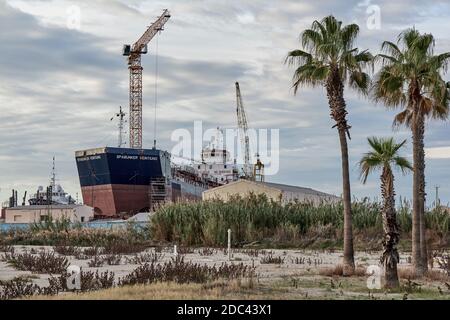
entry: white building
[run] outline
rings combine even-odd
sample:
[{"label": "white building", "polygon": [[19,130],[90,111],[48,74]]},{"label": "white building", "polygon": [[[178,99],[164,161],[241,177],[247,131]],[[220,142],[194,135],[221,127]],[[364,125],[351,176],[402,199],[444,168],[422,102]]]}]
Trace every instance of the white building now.
[{"label": "white building", "polygon": [[5,223],[37,223],[46,220],[50,216],[53,221],[68,219],[73,223],[78,222],[88,222],[94,218],[94,212],[93,208],[85,205],[77,205],[74,204],[70,205],[50,205],[52,206],[42,205],[21,206],[10,208],[6,208],[5,213]]}]

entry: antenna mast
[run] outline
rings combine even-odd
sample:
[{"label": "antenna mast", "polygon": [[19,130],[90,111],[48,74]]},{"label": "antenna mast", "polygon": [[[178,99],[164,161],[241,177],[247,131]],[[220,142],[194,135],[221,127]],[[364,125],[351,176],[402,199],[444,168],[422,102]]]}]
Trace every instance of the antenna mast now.
[{"label": "antenna mast", "polygon": [[52,172],[51,177],[51,183],[50,183],[52,188],[54,189],[52,190],[55,190],[56,182],[56,177],[55,160],[55,156],[53,156]]},{"label": "antenna mast", "polygon": [[[120,149],[123,145],[127,144],[126,143],[123,138],[124,134],[124,125],[126,122],[126,120],[124,118],[126,114],[123,111],[121,105],[118,113],[114,116],[119,118],[118,131],[118,146]],[[111,121],[115,119],[112,116]]]}]

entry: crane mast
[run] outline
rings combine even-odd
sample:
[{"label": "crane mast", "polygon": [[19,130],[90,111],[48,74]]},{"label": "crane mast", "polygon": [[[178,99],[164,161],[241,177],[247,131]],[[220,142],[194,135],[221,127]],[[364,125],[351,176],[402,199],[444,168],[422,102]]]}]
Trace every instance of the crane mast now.
[{"label": "crane mast", "polygon": [[243,157],[244,162],[243,165],[243,175],[245,179],[253,179],[253,172],[252,167],[250,163],[250,147],[248,133],[248,124],[243,102],[239,84],[237,81],[236,83],[237,110],[238,126],[241,143],[241,149],[244,154]]},{"label": "crane mast", "polygon": [[129,123],[130,148],[138,149],[142,149],[142,77],[143,69],[141,63],[141,55],[148,52],[147,48],[148,44],[155,36],[158,32],[162,31],[164,26],[171,16],[167,8],[160,17],[154,22],[134,45],[124,45],[123,55],[128,57],[128,62],[130,73],[130,100]]}]

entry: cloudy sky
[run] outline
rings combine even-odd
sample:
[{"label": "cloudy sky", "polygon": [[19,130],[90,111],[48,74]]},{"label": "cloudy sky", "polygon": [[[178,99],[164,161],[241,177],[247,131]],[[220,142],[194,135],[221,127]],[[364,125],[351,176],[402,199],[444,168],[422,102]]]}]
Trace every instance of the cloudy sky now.
[{"label": "cloudy sky", "polygon": [[[134,42],[165,8],[171,9],[172,17],[159,37],[159,93],[157,138],[159,147],[169,150],[176,144],[169,139],[173,130],[180,128],[193,129],[193,121],[203,121],[205,128],[236,127],[234,82],[240,81],[251,128],[280,128],[280,170],[278,174],[267,178],[271,181],[309,187],[339,195],[341,191],[340,155],[337,135],[330,117],[323,89],[302,89],[295,97],[291,88],[292,69],[283,64],[287,51],[300,47],[297,36],[316,19],[332,14],[347,23],[356,22],[362,27],[357,47],[378,53],[382,40],[394,40],[403,29],[414,26],[423,32],[432,32],[436,38],[436,52],[450,51],[450,35],[447,28],[450,15],[450,5],[447,1],[391,0],[319,0],[315,1],[291,0],[207,0],[174,0],[170,1],[146,0],[91,0],[87,1],[51,0],[0,0],[0,103],[1,107],[0,144],[0,201],[7,200],[11,188],[34,193],[37,186],[48,184],[52,157],[56,155],[58,180],[74,197],[79,190],[74,150],[115,144],[117,139],[116,123],[109,121],[119,105],[128,106],[128,72],[126,62],[121,55],[122,44]],[[395,113],[346,91],[352,135],[349,147],[352,190],[356,197],[379,197],[378,177],[374,175],[364,187],[358,180],[357,162],[367,149],[366,136],[392,136],[410,141],[410,134],[405,128],[392,133],[392,120]],[[428,204],[434,200],[434,186],[439,184],[441,200],[450,203],[450,125],[449,121],[428,123],[426,132]],[[151,147],[153,139],[153,114],[155,54],[144,56],[144,146]],[[397,195],[411,197],[411,176],[402,177],[397,177]],[[380,8],[381,17],[379,28],[373,28],[373,8]],[[409,143],[404,155],[411,157],[411,147]],[[156,51],[154,40],[149,48],[151,54]]]}]

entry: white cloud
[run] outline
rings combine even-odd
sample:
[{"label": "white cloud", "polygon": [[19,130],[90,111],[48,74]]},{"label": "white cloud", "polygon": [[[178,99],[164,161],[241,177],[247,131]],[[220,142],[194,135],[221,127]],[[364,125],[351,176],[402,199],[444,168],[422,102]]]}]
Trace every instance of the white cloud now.
[{"label": "white cloud", "polygon": [[450,147],[436,147],[432,148],[427,148],[425,149],[426,155],[427,158],[432,159],[450,159]]}]

